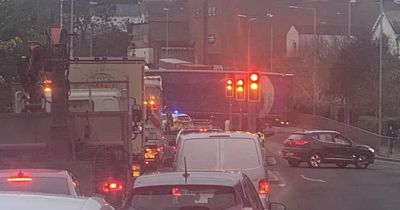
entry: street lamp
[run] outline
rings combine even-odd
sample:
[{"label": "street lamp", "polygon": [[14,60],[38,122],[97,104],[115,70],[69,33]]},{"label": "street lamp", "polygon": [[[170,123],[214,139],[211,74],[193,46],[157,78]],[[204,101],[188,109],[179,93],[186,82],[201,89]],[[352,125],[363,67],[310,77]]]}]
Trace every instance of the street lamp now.
[{"label": "street lamp", "polygon": [[170,57],[169,56],[169,8],[163,8],[164,11],[166,11],[166,58]]},{"label": "street lamp", "polygon": [[249,23],[248,21],[248,29],[247,46],[247,68],[249,68],[251,63],[250,61],[251,57],[251,22],[257,20],[257,18],[253,17],[249,17],[248,15],[238,14],[240,15],[236,15],[241,18],[245,18],[248,19]]},{"label": "street lamp", "polygon": [[[74,34],[74,22],[73,24],[74,20],[74,0],[71,0],[70,11],[70,33]],[[70,36],[70,59],[74,58],[73,57],[73,51],[74,43],[73,45],[74,37],[75,36]]]},{"label": "street lamp", "polygon": [[383,62],[383,21],[384,13],[383,0],[380,0],[380,29],[379,48],[379,94],[378,121],[378,134],[381,135],[382,135],[382,82]]},{"label": "street lamp", "polygon": [[273,67],[272,63],[273,59],[273,34],[274,36],[273,27],[273,19],[274,15],[270,13],[267,12],[266,16],[271,20],[270,23],[270,71],[272,71],[272,67]]},{"label": "street lamp", "polygon": [[317,38],[317,8],[311,7],[303,7],[293,6],[289,6],[289,8],[293,9],[312,10],[313,12],[313,37],[315,44],[314,48],[313,63],[313,73],[312,77],[313,89],[313,99],[312,101],[313,115],[316,115],[316,88],[317,90],[316,83],[316,72],[317,54],[317,43],[318,45]]},{"label": "street lamp", "polygon": [[60,0],[60,26],[62,29],[63,25],[63,6],[64,0]]}]

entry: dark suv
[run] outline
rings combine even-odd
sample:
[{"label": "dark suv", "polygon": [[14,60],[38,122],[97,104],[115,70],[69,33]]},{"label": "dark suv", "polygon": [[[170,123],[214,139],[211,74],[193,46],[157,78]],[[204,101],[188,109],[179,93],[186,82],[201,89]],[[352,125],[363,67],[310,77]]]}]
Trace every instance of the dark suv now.
[{"label": "dark suv", "polygon": [[373,149],[366,145],[359,145],[354,143],[337,132],[335,131],[323,131],[316,130],[314,131],[308,131],[296,132],[289,136],[287,140],[284,141],[284,147],[282,151],[283,157],[287,160],[289,165],[296,168],[300,163],[305,162],[311,167],[315,168],[320,167],[321,163],[334,163],[339,167],[345,167],[349,164],[354,164],[358,168],[364,169],[374,162],[374,157],[375,153]]}]

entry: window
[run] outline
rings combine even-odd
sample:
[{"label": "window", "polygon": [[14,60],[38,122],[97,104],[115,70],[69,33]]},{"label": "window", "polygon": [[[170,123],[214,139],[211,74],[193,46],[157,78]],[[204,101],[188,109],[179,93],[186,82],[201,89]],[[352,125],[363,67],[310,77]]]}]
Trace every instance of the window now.
[{"label": "window", "polygon": [[327,133],[319,133],[317,137],[319,141],[326,143],[334,143],[334,141],[332,135],[333,134]]},{"label": "window", "polygon": [[258,194],[257,191],[251,181],[247,178],[245,178],[244,181],[244,186],[246,193],[247,196],[251,206],[254,210],[262,210],[263,208],[263,206],[261,202]]},{"label": "window", "polygon": [[351,145],[351,142],[344,137],[340,135],[336,135],[334,139],[334,142],[338,144],[347,145]]},{"label": "window", "polygon": [[293,134],[289,136],[288,139],[291,140],[300,140],[305,138],[305,135],[303,134]]},{"label": "window", "polygon": [[221,139],[220,149],[221,153],[220,156],[221,160],[221,168],[226,170],[249,169],[257,168],[261,166],[261,161],[259,158],[260,154],[255,141],[251,139]]},{"label": "window", "polygon": [[219,161],[219,141],[214,139],[208,139],[204,140],[200,139],[188,139],[183,142],[182,149],[182,153],[178,154],[179,158],[179,164],[178,162],[180,168],[184,168],[184,158],[186,158],[187,168],[194,170],[217,170],[220,168]]},{"label": "window", "polygon": [[236,197],[235,191],[233,187],[198,185],[185,185],[179,186],[155,186],[138,188],[134,190],[134,194],[131,201],[130,201],[132,208],[137,209],[161,210],[168,209],[228,209],[238,204]]}]

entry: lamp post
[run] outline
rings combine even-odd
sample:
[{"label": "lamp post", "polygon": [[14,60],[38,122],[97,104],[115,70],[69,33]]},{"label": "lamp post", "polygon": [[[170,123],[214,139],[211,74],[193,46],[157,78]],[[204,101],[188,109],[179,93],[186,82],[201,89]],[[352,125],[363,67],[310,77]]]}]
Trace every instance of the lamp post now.
[{"label": "lamp post", "polygon": [[247,68],[250,68],[251,60],[251,22],[256,20],[258,19],[254,17],[250,17],[247,15],[239,14],[238,17],[248,19],[248,29],[247,46]]},{"label": "lamp post", "polygon": [[62,29],[63,25],[63,4],[64,0],[60,0],[60,26]]},{"label": "lamp post", "polygon": [[378,110],[379,108],[378,115],[378,134],[381,135],[382,135],[382,82],[383,62],[383,21],[384,13],[383,0],[380,0],[380,17],[381,15],[380,24],[380,28],[379,47],[379,105]]},{"label": "lamp post", "polygon": [[163,8],[163,9],[166,13],[166,58],[170,57],[169,56],[169,8]]},{"label": "lamp post", "polygon": [[270,13],[266,13],[268,14],[266,16],[271,19],[270,24],[270,71],[272,71],[273,65],[272,63],[273,59],[273,44],[274,34],[273,25],[273,21],[272,19],[274,15]]},{"label": "lamp post", "polygon": [[293,6],[289,6],[289,8],[294,9],[311,10],[313,13],[313,33],[314,45],[313,64],[312,82],[313,88],[313,98],[312,102],[313,115],[316,115],[316,93],[317,89],[316,82],[316,78],[317,50],[318,45],[317,34],[317,8],[311,7],[303,7]]}]

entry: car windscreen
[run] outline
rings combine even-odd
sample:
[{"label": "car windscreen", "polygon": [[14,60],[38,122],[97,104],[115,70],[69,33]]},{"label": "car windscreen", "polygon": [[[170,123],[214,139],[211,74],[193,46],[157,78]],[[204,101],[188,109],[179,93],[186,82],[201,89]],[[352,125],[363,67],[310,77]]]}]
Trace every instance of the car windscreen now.
[{"label": "car windscreen", "polygon": [[219,139],[189,139],[184,141],[181,152],[179,162],[179,167],[184,169],[184,157],[186,160],[187,168],[191,170],[232,170],[236,170],[251,169],[259,167],[261,163],[260,156],[257,146],[254,140],[250,139],[231,138],[218,140]]},{"label": "car windscreen", "polygon": [[214,139],[210,138],[211,139],[188,139],[183,142],[182,147],[181,153],[179,155],[179,167],[184,169],[184,158],[186,158],[186,164],[188,169],[193,170],[219,170],[219,143],[218,139]]},{"label": "car windscreen", "polygon": [[179,185],[177,186],[159,186],[143,187],[134,189],[133,197],[129,203],[131,208],[138,210],[177,210],[196,209],[223,210],[238,205],[234,188],[232,187],[200,185]]},{"label": "car windscreen", "polygon": [[0,180],[0,191],[9,191],[28,192],[32,192],[54,194],[70,195],[71,193],[68,187],[67,179],[63,178],[43,177],[35,177],[29,178],[29,181],[25,180],[26,181],[10,181],[10,178],[1,177]]},{"label": "car windscreen", "polygon": [[260,156],[258,148],[257,150],[257,145],[253,139],[244,139],[238,138],[233,139],[221,139],[220,149],[221,153],[220,157],[222,169],[227,170],[232,170],[251,169],[260,167],[261,162],[259,158]]}]

